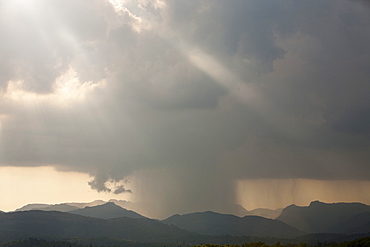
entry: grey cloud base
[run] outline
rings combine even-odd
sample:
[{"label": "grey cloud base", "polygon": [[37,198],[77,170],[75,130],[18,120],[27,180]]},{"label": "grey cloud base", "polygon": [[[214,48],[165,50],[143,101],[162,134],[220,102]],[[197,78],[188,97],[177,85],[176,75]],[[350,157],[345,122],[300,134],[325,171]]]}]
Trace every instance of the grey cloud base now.
[{"label": "grey cloud base", "polygon": [[[370,36],[368,6],[360,1],[318,1],[314,2],[280,1],[180,1],[128,2],[126,6],[117,9],[107,1],[51,1],[35,0],[23,6],[5,0],[0,2],[0,37],[7,37],[0,40],[0,138],[0,164],[4,166],[54,166],[59,169],[85,172],[94,176],[89,186],[98,191],[119,193],[129,192],[124,183],[132,174],[158,170],[161,176],[173,175],[171,185],[176,184],[180,194],[174,197],[173,205],[180,205],[190,198],[198,200],[199,207],[205,207],[208,201],[233,200],[232,184],[236,179],[257,178],[291,178],[368,180],[370,155],[369,120]],[[58,79],[73,68],[79,81],[69,94],[72,99],[81,88],[89,87],[83,98],[61,105],[53,97]],[[214,74],[214,68],[195,63],[192,59],[194,49],[201,51],[239,80],[228,84]],[[20,90],[34,100],[24,101],[25,97],[14,97],[15,89]],[[206,61],[204,57],[199,56],[197,61]],[[143,186],[154,186],[143,181]]]}]

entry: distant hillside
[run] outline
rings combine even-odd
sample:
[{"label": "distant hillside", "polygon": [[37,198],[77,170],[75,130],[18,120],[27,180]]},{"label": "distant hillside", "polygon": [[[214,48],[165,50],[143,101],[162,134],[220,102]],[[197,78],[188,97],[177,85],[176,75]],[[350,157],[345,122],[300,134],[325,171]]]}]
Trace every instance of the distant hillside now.
[{"label": "distant hillside", "polygon": [[119,206],[112,202],[108,202],[108,203],[101,205],[90,207],[86,207],[82,209],[80,209],[74,210],[69,212],[75,214],[76,214],[84,216],[100,218],[105,219],[109,219],[122,217],[135,218],[143,218],[145,217],[133,211],[125,209]]},{"label": "distant hillside", "polygon": [[336,225],[334,229],[338,228],[344,232],[350,234],[369,233],[370,235],[370,211],[362,213],[356,215],[345,221],[343,221]]},{"label": "distant hillside", "polygon": [[[267,224],[255,225],[255,231],[251,233],[251,236],[235,236],[229,235],[217,236],[201,235],[184,230],[172,225],[168,225],[156,220],[146,219],[148,218],[135,219],[124,217],[107,220],[54,211],[40,211],[35,210],[0,214],[0,247],[4,242],[26,240],[30,237],[52,241],[69,241],[73,243],[93,244],[95,246],[99,246],[104,245],[108,246],[143,247],[146,243],[148,247],[160,247],[165,246],[169,247],[184,246],[191,244],[209,243],[216,244],[242,244],[248,242],[264,242],[270,244],[279,243],[300,243],[304,240],[315,245],[318,241],[325,242],[350,240],[367,235],[327,234],[313,234],[295,238],[275,238],[270,235],[263,237],[252,236],[256,234],[263,228],[269,230],[264,234],[270,234],[272,230]],[[235,227],[235,225],[226,223],[223,227]],[[279,222],[273,220],[263,219],[267,222]],[[239,224],[240,230],[246,226]],[[279,233],[279,229],[274,228],[275,233]],[[239,218],[235,216],[230,216],[242,219],[250,217]],[[256,219],[261,217],[251,216]],[[285,228],[285,224],[279,226]]]},{"label": "distant hillside", "polygon": [[67,212],[81,208],[83,208],[89,206],[95,206],[104,204],[107,202],[100,200],[96,200],[96,201],[85,203],[71,203],[51,204],[28,204],[20,208],[16,209],[16,211],[26,211],[33,210],[52,211],[56,211]]},{"label": "distant hillside", "polygon": [[[82,209],[86,207],[92,207],[102,205],[108,202],[101,200],[96,200],[92,202],[80,203],[74,202],[70,202],[58,204],[28,204],[16,210],[17,211],[39,210],[48,211],[55,211],[68,212],[79,209]],[[261,216],[261,217],[274,219],[281,213],[282,209],[277,209],[275,210],[260,208],[249,211],[245,209],[245,208],[238,204],[229,204],[215,211],[224,214],[232,214],[237,216],[242,217],[249,215]],[[156,208],[151,205],[147,203],[139,202],[133,202],[122,200],[111,199],[109,202],[112,202],[121,207],[136,212],[144,217],[148,215],[156,215]]]},{"label": "distant hillside", "polygon": [[22,207],[18,209],[15,210],[18,211],[24,211],[35,210],[50,211],[54,211],[67,212],[78,209],[78,207],[72,206],[65,203],[61,204],[29,204]]},{"label": "distant hillside", "polygon": [[110,202],[114,202],[117,205],[124,208],[140,213],[140,214],[145,216],[152,215],[157,215],[158,212],[156,208],[152,205],[148,203],[140,202],[132,202],[124,200],[120,200],[112,199],[108,201]]},{"label": "distant hillside", "polygon": [[78,203],[74,202],[70,202],[66,203],[65,204],[79,208],[91,207],[101,205],[106,203],[106,201],[100,200],[95,200],[95,201],[83,203],[77,202]]},{"label": "distant hillside", "polygon": [[291,205],[285,208],[277,219],[297,228],[298,229],[309,233],[332,232],[337,233],[341,232],[345,233],[349,229],[344,225],[346,221],[349,221],[358,214],[370,211],[370,206],[359,203],[333,203],[329,204],[316,201],[305,207],[300,207],[295,205]]},{"label": "distant hillside", "polygon": [[230,214],[235,215],[241,217],[242,217],[248,214],[250,212],[244,208],[244,207],[239,204],[226,204],[222,206],[218,206],[215,210],[214,208],[212,211],[217,212],[223,214]]},{"label": "distant hillside", "polygon": [[52,205],[38,209],[38,210],[47,211],[54,211],[67,212],[78,209],[78,207],[73,206],[66,204],[58,204],[56,205]]},{"label": "distant hillside", "polygon": [[265,218],[257,216],[246,216],[242,218],[232,215],[221,214],[207,211],[209,212],[185,214],[187,215],[174,215],[162,221],[165,223],[172,224],[178,227],[195,233],[211,235],[255,236],[284,237],[289,238],[304,234],[295,228],[280,221]]},{"label": "distant hillside", "polygon": [[278,217],[283,209],[278,209],[274,210],[270,209],[260,208],[249,211],[239,204],[226,204],[222,206],[218,206],[215,210],[209,210],[211,211],[223,214],[230,214],[241,217],[248,216],[259,216],[272,219]]},{"label": "distant hillside", "polygon": [[259,208],[257,209],[253,209],[255,210],[248,211],[247,215],[254,215],[261,216],[261,217],[274,219],[280,215],[283,209],[281,208],[273,210],[271,209]]},{"label": "distant hillside", "polygon": [[[270,210],[272,209],[264,209],[260,208],[249,211],[239,204],[227,204],[222,207],[213,211],[225,214],[232,214],[237,216],[242,217],[249,215],[253,215],[260,216],[267,218],[275,218],[280,215],[282,209]],[[139,202],[133,202],[122,200],[111,199],[109,202],[113,202],[117,205],[122,207],[139,213],[143,215],[149,215],[153,214],[156,215],[156,208],[152,205],[147,203]]]},{"label": "distant hillside", "polygon": [[350,234],[354,234],[367,233],[369,236],[370,234],[370,221],[368,221],[368,222],[360,226],[352,228],[346,231],[346,232]]},{"label": "distant hillside", "polygon": [[37,237],[57,239],[58,238],[92,238],[103,237],[116,239],[146,242],[161,242],[194,241],[199,237],[195,234],[186,231],[173,226],[168,225],[155,220],[151,220],[146,218],[135,219],[124,217],[109,220],[87,217],[68,213],[52,211],[38,211],[34,210],[32,211],[16,212],[0,214],[0,233],[7,235],[6,232],[12,233],[18,240],[18,236],[27,237]]},{"label": "distant hillside", "polygon": [[36,210],[40,210],[38,209],[43,208],[51,206],[50,204],[28,204],[24,206],[15,210],[16,211],[21,211]]},{"label": "distant hillside", "polygon": [[370,223],[370,211],[365,212],[361,213],[348,218],[344,218],[342,219],[328,230],[331,232],[342,233],[357,233],[370,232],[370,229],[366,230],[367,229],[362,229],[366,224]]}]

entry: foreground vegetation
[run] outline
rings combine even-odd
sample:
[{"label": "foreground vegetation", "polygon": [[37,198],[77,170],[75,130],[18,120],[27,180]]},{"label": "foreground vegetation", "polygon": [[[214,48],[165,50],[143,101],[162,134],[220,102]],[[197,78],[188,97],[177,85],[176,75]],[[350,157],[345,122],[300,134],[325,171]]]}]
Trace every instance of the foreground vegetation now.
[{"label": "foreground vegetation", "polygon": [[[1,247],[92,247],[125,246],[130,247],[131,245],[127,245],[127,243],[123,245],[97,245],[82,243],[62,241],[48,241],[35,238],[30,238],[26,240],[13,241],[7,242],[2,244]],[[230,244],[224,245],[211,244],[195,245],[192,247],[308,247],[307,243],[295,244],[288,244],[284,245],[279,242],[275,244],[271,245],[266,244],[263,242],[251,242],[249,243],[245,243],[241,245],[234,245]],[[352,241],[348,241],[340,243],[334,243],[336,242],[328,243],[324,243],[318,242],[317,244],[309,247],[322,247],[326,246],[335,247],[370,247],[370,237],[364,237]],[[144,244],[137,244],[149,247],[159,247],[159,244],[142,243]],[[161,244],[161,247],[171,247],[173,244]],[[181,245],[177,245],[177,247],[181,247]]]},{"label": "foreground vegetation", "polygon": [[[196,245],[192,247],[307,247],[309,246],[305,243],[297,244],[288,244],[284,245],[280,244],[280,242],[277,243],[272,245],[268,245],[263,242],[253,242],[249,243],[245,243],[240,246],[238,245],[222,245],[212,244]],[[365,238],[361,238],[351,241],[347,241],[340,243],[334,243],[336,242],[328,243],[324,243],[318,242],[317,245],[311,247],[321,247],[325,246],[336,247],[370,247],[370,237],[363,237]]]},{"label": "foreground vegetation", "polygon": [[30,238],[26,240],[13,241],[5,243],[2,244],[2,247],[85,247],[86,245],[77,244],[64,241],[50,241],[42,240],[35,238]]}]

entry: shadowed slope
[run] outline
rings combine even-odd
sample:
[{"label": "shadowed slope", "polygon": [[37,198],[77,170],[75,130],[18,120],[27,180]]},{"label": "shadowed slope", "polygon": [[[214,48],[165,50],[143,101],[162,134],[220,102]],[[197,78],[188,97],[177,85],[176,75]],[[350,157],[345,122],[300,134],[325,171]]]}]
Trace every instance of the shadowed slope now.
[{"label": "shadowed slope", "polygon": [[196,213],[181,215],[175,215],[164,220],[165,223],[174,225],[186,230],[201,234],[216,235],[254,236],[275,237],[293,237],[302,234],[300,231],[280,221],[265,218],[257,216],[246,216],[242,218],[232,215],[221,214],[207,211],[209,212]]},{"label": "shadowed slope", "polygon": [[52,211],[35,211],[16,212],[0,214],[0,232],[10,232],[22,234],[22,236],[37,237],[50,237],[54,238],[69,237],[89,238],[102,237],[136,241],[145,242],[170,242],[192,240],[196,239],[198,235],[180,229],[176,227],[167,225],[158,221],[145,218],[135,219],[124,217],[108,220],[88,217],[67,213]]},{"label": "shadowed slope", "polygon": [[105,219],[109,219],[122,217],[135,218],[143,218],[145,217],[133,211],[125,209],[119,206],[112,202],[108,202],[108,203],[101,205],[90,207],[86,207],[82,209],[80,209],[74,210],[69,212],[75,214],[76,214],[84,216],[100,218]]},{"label": "shadowed slope", "polygon": [[46,204],[29,204],[22,207],[18,209],[15,210],[17,211],[24,211],[35,210],[50,211],[54,211],[67,212],[78,209],[78,207],[70,205],[68,203],[65,203],[61,204],[56,204],[52,205]]},{"label": "shadowed slope", "polygon": [[282,212],[280,216],[275,219],[280,220],[303,231],[310,233],[329,232],[341,232],[346,230],[340,230],[341,226],[336,226],[336,225],[346,221],[358,214],[370,211],[370,206],[364,204],[358,203],[334,203],[328,204],[317,201],[313,201],[309,206],[305,207],[300,207],[295,205],[291,205],[285,208]]}]

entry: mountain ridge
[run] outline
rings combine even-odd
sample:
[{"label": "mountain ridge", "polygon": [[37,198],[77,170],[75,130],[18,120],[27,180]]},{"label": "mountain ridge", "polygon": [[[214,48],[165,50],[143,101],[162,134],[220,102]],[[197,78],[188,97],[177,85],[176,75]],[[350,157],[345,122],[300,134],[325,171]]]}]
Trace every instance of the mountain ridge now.
[{"label": "mountain ridge", "polygon": [[70,213],[84,216],[91,217],[106,219],[118,218],[122,217],[135,218],[143,218],[145,217],[133,211],[129,210],[128,210],[117,205],[113,202],[107,202],[107,203],[100,205],[82,208],[83,209],[78,209],[70,211],[68,212]]},{"label": "mountain ridge", "polygon": [[124,217],[112,219],[101,219],[63,212],[51,211],[31,210],[33,211],[23,211],[0,214],[0,231],[7,231],[22,234],[26,236],[41,237],[81,237],[85,238],[94,237],[104,237],[145,242],[158,242],[162,241],[166,242],[179,241],[183,241],[189,238],[196,239],[197,235],[175,227],[167,225],[158,221],[145,218],[135,219]]},{"label": "mountain ridge", "polygon": [[[360,203],[326,203],[318,201],[312,201],[309,206],[297,206],[293,204],[283,209],[282,213],[275,219],[280,220],[290,225],[295,227],[300,230],[310,233],[330,232],[334,233],[339,232],[332,229],[335,228],[335,225],[350,219],[356,215],[365,212],[370,211],[370,206]],[[337,228],[341,228],[338,225]]]},{"label": "mountain ridge", "polygon": [[[105,204],[108,202],[112,202],[121,207],[135,212],[141,215],[145,216],[157,213],[157,209],[151,205],[147,203],[139,202],[132,202],[124,200],[111,199],[107,201],[100,200],[96,200],[91,202],[82,203],[76,202],[68,202],[57,204],[47,204],[37,203],[27,204],[15,210],[16,211],[39,210],[50,211],[54,210],[56,211],[69,212],[73,210],[81,209],[86,207],[90,207]],[[214,211],[224,214],[232,214],[241,217],[249,215],[254,215],[274,219],[281,213],[282,209],[277,209],[257,208],[252,210],[248,210],[239,204],[231,204]]]},{"label": "mountain ridge", "polygon": [[178,214],[161,221],[168,224],[172,224],[180,228],[200,234],[213,235],[222,235],[245,236],[260,236],[283,237],[295,237],[304,233],[291,226],[283,222],[258,216],[248,216],[240,217],[229,214],[223,214],[210,211],[203,212],[199,212],[181,215]]},{"label": "mountain ridge", "polygon": [[[48,211],[38,210],[7,212],[0,213],[0,241],[23,239],[30,237],[44,237],[50,239],[67,239],[82,238],[86,239],[99,238],[116,239],[127,241],[136,241],[145,243],[152,242],[172,242],[201,243],[207,242],[218,243],[241,243],[241,241],[249,241],[261,239],[280,239],[275,242],[285,239],[298,242],[304,239],[308,239],[314,244],[318,241],[339,241],[352,239],[358,236],[367,236],[370,231],[370,211],[366,211],[370,206],[359,203],[334,203],[330,204],[315,201],[304,207],[293,205],[286,207],[278,218],[296,213],[297,217],[306,216],[302,218],[307,220],[306,225],[313,228],[322,221],[329,232],[307,233],[301,231],[295,227],[276,219],[269,219],[258,216],[248,216],[241,217],[230,214],[225,214],[209,211],[186,214],[175,214],[162,221],[145,218],[131,218],[120,215],[107,219],[99,218],[95,215],[84,216],[76,214],[57,211]],[[87,207],[87,210],[104,208],[108,209],[112,207],[121,211],[129,211],[111,202],[98,206]],[[329,211],[334,215],[324,218]],[[311,214],[305,214],[305,210],[312,210]],[[332,224],[326,224],[329,218]],[[40,204],[36,206],[45,206]]]},{"label": "mountain ridge", "polygon": [[[101,200],[93,200],[95,201],[84,203],[72,202],[68,202],[55,204],[35,203],[33,203],[27,204],[21,207],[16,209],[15,211],[25,211],[34,210],[53,211],[51,210],[47,210],[54,207],[55,209],[55,211],[60,211],[59,208],[60,206],[62,209],[62,206],[69,206],[74,208],[70,210],[74,210],[79,208],[83,208],[87,206],[93,206],[100,205],[106,203],[105,201]],[[62,211],[65,212],[69,212],[67,211]]]}]

